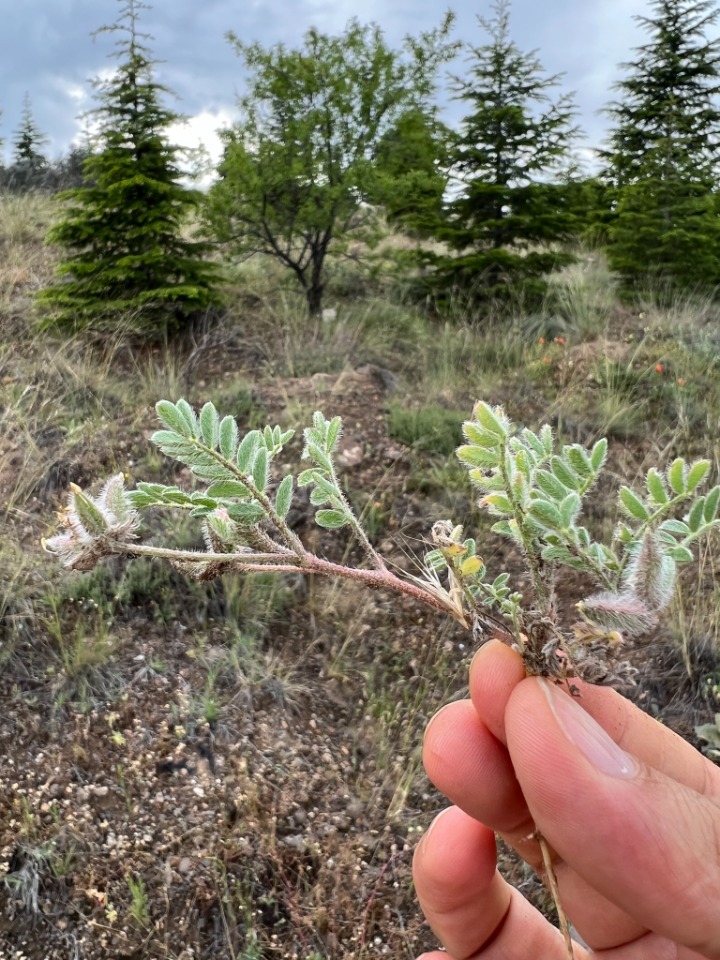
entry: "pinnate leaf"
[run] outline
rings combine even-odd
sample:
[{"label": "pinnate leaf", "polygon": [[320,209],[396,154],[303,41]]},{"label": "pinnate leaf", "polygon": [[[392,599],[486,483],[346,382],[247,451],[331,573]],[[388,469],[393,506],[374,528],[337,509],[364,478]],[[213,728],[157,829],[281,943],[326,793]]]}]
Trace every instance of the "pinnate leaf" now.
[{"label": "pinnate leaf", "polygon": [[341,435],[342,427],[342,421],[340,417],[334,417],[330,422],[327,429],[326,449],[329,453],[333,453]]},{"label": "pinnate leaf", "polygon": [[575,492],[570,492],[559,505],[560,515],[561,513],[564,528],[570,528],[573,524],[580,510],[581,504],[580,496]]},{"label": "pinnate leaf", "polygon": [[696,533],[703,524],[704,520],[705,498],[701,497],[694,502],[687,515],[687,524],[685,524],[688,533]]},{"label": "pinnate leaf", "polygon": [[492,512],[502,515],[512,515],[513,511],[512,505],[508,497],[504,493],[490,493],[481,499],[480,505],[489,507]]},{"label": "pinnate leaf", "polygon": [[317,443],[309,442],[306,449],[306,453],[309,458],[328,472],[331,473],[333,469],[332,464],[326,452],[325,453]]},{"label": "pinnate leaf", "polygon": [[681,520],[674,518],[670,518],[664,521],[663,521],[659,528],[660,531],[666,531],[674,535],[682,536],[686,536],[690,534],[692,529],[689,524]]}]

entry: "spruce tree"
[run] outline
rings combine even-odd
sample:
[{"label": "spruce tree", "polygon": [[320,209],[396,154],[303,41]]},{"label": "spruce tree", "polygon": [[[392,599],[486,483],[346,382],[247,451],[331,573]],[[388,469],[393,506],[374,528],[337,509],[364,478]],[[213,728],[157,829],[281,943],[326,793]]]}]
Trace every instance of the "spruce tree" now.
[{"label": "spruce tree", "polygon": [[21,122],[13,142],[14,150],[14,164],[20,164],[25,163],[36,166],[43,166],[47,164],[47,160],[43,152],[38,148],[47,146],[47,137],[39,131],[33,116],[29,95],[26,93],[23,102],[23,108]]},{"label": "spruce tree", "polygon": [[720,145],[720,109],[716,98],[720,90],[720,37],[710,36],[720,14],[713,0],[651,0],[653,15],[635,17],[650,37],[647,43],[637,48],[632,62],[623,65],[628,75],[616,85],[621,97],[607,109],[615,124],[606,150],[601,152],[606,164],[605,177],[615,189],[615,215],[609,227],[609,257],[612,266],[622,275],[628,287],[667,284],[683,286],[716,286],[720,281],[720,231],[716,190]]},{"label": "spruce tree", "polygon": [[461,291],[473,301],[504,301],[519,298],[527,305],[545,296],[545,275],[572,258],[552,246],[572,235],[573,219],[567,174],[571,145],[578,132],[573,121],[575,110],[571,93],[552,98],[553,89],[560,83],[561,75],[547,75],[534,52],[522,52],[510,37],[510,0],[496,0],[493,19],[477,18],[489,37],[488,43],[469,49],[468,68],[462,78],[455,78],[455,96],[469,107],[450,155],[459,181],[458,195],[446,205],[446,214],[435,235],[457,252],[454,256],[432,256],[436,268],[430,279],[432,286],[453,296]]},{"label": "spruce tree", "polygon": [[38,128],[33,116],[29,95],[26,93],[23,102],[23,107],[20,125],[13,138],[13,161],[6,173],[6,181],[10,189],[20,192],[44,186],[48,165],[48,161],[42,149],[47,146],[47,138]]},{"label": "spruce tree", "polygon": [[84,162],[84,186],[59,195],[69,202],[61,221],[49,232],[48,241],[63,248],[65,255],[58,272],[63,281],[41,292],[39,300],[51,310],[47,323],[70,329],[128,324],[147,338],[162,339],[185,325],[215,302],[216,269],[202,258],[209,246],[182,235],[189,216],[202,200],[200,192],[187,189],[180,183],[179,148],[168,141],[168,129],[179,117],[161,103],[169,91],[154,80],[153,63],[138,24],[139,11],[148,8],[138,0],[119,0],[121,7],[118,22],[97,32],[119,33],[114,56],[119,60],[115,73],[108,80],[95,82],[100,106],[93,112],[98,131],[95,152]]}]

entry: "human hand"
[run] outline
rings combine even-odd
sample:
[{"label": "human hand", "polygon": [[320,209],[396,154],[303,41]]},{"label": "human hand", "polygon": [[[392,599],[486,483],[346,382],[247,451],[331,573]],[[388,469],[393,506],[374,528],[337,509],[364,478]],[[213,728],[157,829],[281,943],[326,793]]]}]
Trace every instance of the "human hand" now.
[{"label": "human hand", "polygon": [[[526,677],[520,656],[498,641],[490,641],[477,654],[470,671],[471,700],[449,704],[433,718],[426,733],[423,756],[429,778],[456,805],[440,814],[418,845],[414,862],[415,884],[422,909],[436,935],[454,960],[565,960],[567,953],[561,934],[496,872],[495,831],[535,869],[543,874],[541,849],[534,835],[538,829],[550,846],[561,900],[567,914],[591,950],[575,945],[578,960],[601,954],[607,960],[720,960],[720,770],[673,732],[645,714],[613,690],[573,681],[582,695],[575,699],[553,682]],[[448,960],[448,953],[430,952],[422,960]]]}]

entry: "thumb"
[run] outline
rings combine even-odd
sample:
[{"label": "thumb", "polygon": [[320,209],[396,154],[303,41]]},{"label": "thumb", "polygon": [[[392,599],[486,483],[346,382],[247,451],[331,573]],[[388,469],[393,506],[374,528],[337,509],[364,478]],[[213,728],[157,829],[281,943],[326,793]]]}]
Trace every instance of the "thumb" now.
[{"label": "thumb", "polygon": [[580,933],[585,919],[593,927],[593,917],[583,917],[583,899],[578,893],[591,887],[647,928],[706,956],[720,960],[720,807],[718,800],[693,790],[623,752],[574,697],[545,679],[533,678],[519,683],[509,699],[506,716],[508,747],[517,776],[535,822],[561,861],[557,872],[562,896]]}]

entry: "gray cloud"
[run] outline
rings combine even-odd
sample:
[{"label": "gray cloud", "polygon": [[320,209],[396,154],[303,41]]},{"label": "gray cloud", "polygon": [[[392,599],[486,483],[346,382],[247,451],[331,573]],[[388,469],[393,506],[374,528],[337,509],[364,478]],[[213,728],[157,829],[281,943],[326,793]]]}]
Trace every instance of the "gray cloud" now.
[{"label": "gray cloud", "polygon": [[[431,28],[441,21],[445,6],[432,0],[277,0],[249,0],[243,5],[231,0],[156,0],[154,8],[144,13],[142,27],[154,37],[149,46],[159,61],[158,77],[179,95],[178,108],[188,115],[205,113],[205,125],[212,124],[212,116],[228,117],[243,83],[240,62],[223,36],[229,29],[248,41],[258,40],[267,45],[281,41],[292,47],[301,44],[304,32],[312,25],[329,32],[339,32],[351,17],[379,23],[391,43],[398,44],[404,35]],[[120,7],[116,0],[24,0],[3,10],[0,31],[0,134],[6,141],[5,154],[18,124],[24,93],[29,92],[36,123],[49,136],[51,156],[63,152],[80,130],[76,114],[92,105],[90,79],[109,67],[114,40],[110,33],[91,39],[91,31],[116,20]],[[567,72],[562,88],[576,91],[582,125],[589,145],[599,144],[606,122],[596,114],[610,99],[612,83],[620,76],[616,64],[631,57],[631,49],[640,38],[631,16],[647,12],[647,0],[605,0],[601,3],[580,3],[576,0],[515,0],[512,11],[512,34],[522,49],[536,49],[549,72]],[[484,40],[475,13],[490,14],[490,3],[480,2],[474,10],[463,0],[454,35],[477,45]],[[451,117],[459,116],[457,104],[448,111]],[[460,60],[453,67],[461,72]]]}]

